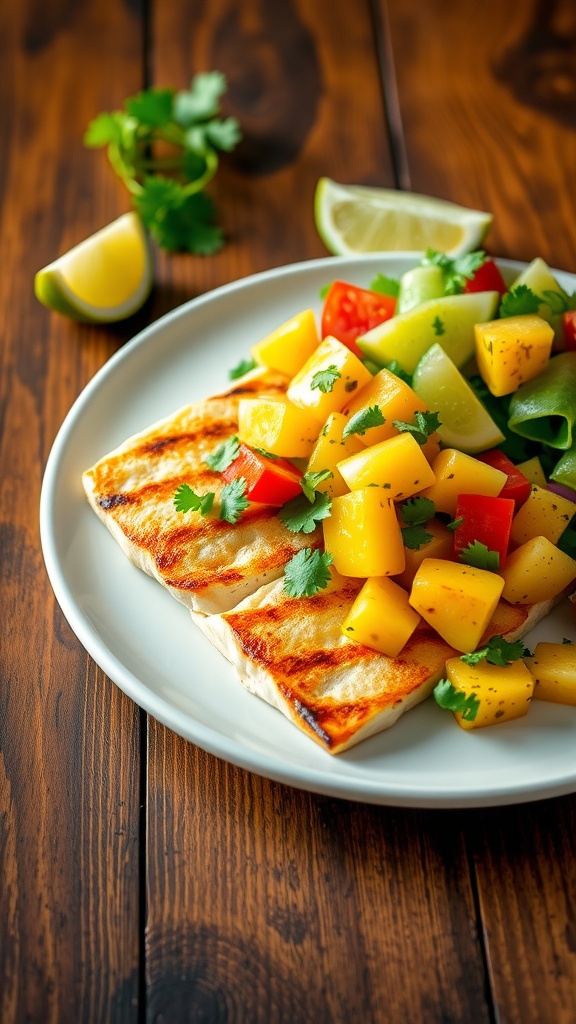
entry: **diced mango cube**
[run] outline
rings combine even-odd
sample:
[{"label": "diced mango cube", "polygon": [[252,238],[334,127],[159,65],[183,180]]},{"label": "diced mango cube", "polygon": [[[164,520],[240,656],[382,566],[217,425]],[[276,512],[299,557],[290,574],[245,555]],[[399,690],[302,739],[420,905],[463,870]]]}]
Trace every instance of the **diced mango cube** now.
[{"label": "diced mango cube", "polygon": [[413,390],[409,385],[387,369],[382,369],[369,380],[360,392],[351,397],[342,410],[347,419],[365,410],[378,406],[385,420],[384,424],[370,428],[360,437],[363,443],[369,446],[397,435],[398,431],[393,424],[393,419],[411,423],[417,411],[427,411],[427,405]]},{"label": "diced mango cube", "polygon": [[558,548],[544,536],[539,536],[530,539],[508,555],[506,566],[501,572],[504,582],[503,597],[512,604],[532,604],[550,600],[557,596],[576,579],[576,561]]},{"label": "diced mango cube", "polygon": [[531,458],[518,464],[516,468],[532,483],[542,487],[546,487],[547,481],[542,465],[537,455]]},{"label": "diced mango cube", "polygon": [[466,730],[476,729],[525,716],[529,710],[534,688],[534,679],[522,661],[517,661],[505,666],[495,666],[484,661],[474,665],[468,665],[459,658],[452,658],[446,662],[446,676],[453,687],[467,696],[473,695],[479,702],[474,718],[463,717],[463,712],[455,712],[455,717],[459,725]]},{"label": "diced mango cube", "polygon": [[345,636],[354,641],[365,645],[390,657],[396,657],[400,652],[418,625],[420,617],[409,604],[408,593],[388,577],[375,577],[367,580],[353,604],[342,626],[342,631]]},{"label": "diced mango cube", "polygon": [[270,334],[251,347],[251,354],[257,363],[282,372],[292,377],[297,373],[319,345],[320,339],[313,311],[308,309],[301,312],[277,328]]},{"label": "diced mango cube", "polygon": [[312,472],[331,471],[333,476],[320,483],[316,489],[329,493],[333,497],[342,495],[348,492],[349,488],[338,470],[337,465],[341,460],[357,452],[364,450],[364,446],[354,434],[342,439],[342,432],[347,421],[345,416],[338,411],[330,415],[321,431],[310,457],[307,467],[307,471]]},{"label": "diced mango cube", "polygon": [[320,427],[316,418],[293,405],[283,396],[262,396],[253,398],[241,398],[238,405],[238,437],[247,445],[264,449],[274,455],[291,458],[308,457],[311,453],[318,436]]},{"label": "diced mango cube", "polygon": [[405,545],[405,569],[395,580],[409,591],[418,569],[425,558],[432,558],[449,560],[453,557],[454,541],[453,533],[442,523],[436,519],[430,519],[423,527],[425,531],[431,535],[431,539],[419,548],[410,548]]},{"label": "diced mango cube", "polygon": [[512,523],[511,536],[511,542],[515,545],[519,545],[536,536],[544,536],[555,545],[576,512],[576,507],[573,502],[555,493],[537,485],[533,484],[528,498],[516,514]]},{"label": "diced mango cube", "polygon": [[535,681],[534,697],[546,701],[576,706],[576,643],[566,643],[539,642],[535,648],[533,656],[526,658],[525,662]]},{"label": "diced mango cube", "polygon": [[329,336],[324,339],[302,367],[294,376],[287,390],[287,397],[295,405],[315,415],[322,424],[333,411],[340,411],[352,393],[364,387],[372,377],[370,372],[355,354],[338,340]]},{"label": "diced mango cube", "polygon": [[449,644],[457,650],[468,652],[475,650],[496,608],[504,586],[504,580],[495,573],[453,562],[427,557],[422,562],[414,578],[410,595],[410,604],[439,634]]},{"label": "diced mango cube", "polygon": [[402,501],[435,482],[434,474],[418,443],[410,433],[404,432],[350,456],[338,464],[338,469],[351,490],[370,487],[383,488],[393,501]]},{"label": "diced mango cube", "polygon": [[479,371],[491,393],[496,396],[504,396],[517,390],[522,383],[538,375],[545,368],[550,356],[554,334],[552,327],[539,316],[527,314],[476,324],[474,328],[477,362]]},{"label": "diced mango cube", "polygon": [[393,502],[378,487],[355,491],[333,499],[330,517],[323,521],[325,549],[332,555],[335,569],[342,575],[353,577],[394,576],[404,570],[404,546]]},{"label": "diced mango cube", "polygon": [[454,449],[446,449],[440,452],[431,465],[436,481],[421,493],[435,502],[437,510],[454,516],[456,511],[458,495],[464,493],[492,496],[498,496],[508,479],[505,473],[471,456]]}]

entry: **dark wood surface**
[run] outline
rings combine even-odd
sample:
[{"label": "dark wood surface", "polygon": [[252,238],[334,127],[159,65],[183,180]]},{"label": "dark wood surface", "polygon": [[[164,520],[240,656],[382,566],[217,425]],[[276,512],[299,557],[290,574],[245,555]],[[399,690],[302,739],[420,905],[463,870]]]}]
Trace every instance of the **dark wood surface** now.
[{"label": "dark wood surface", "polygon": [[[89,659],[55,603],[43,566],[37,526],[42,472],[56,432],[71,404],[98,368],[138,329],[188,298],[253,271],[326,254],[314,226],[312,203],[317,177],[414,189],[494,212],[488,244],[499,255],[528,259],[540,254],[554,265],[576,272],[576,9],[571,0],[446,3],[442,0],[357,0],[213,0],[209,3],[88,0],[80,3],[24,1],[0,6],[0,341],[0,549],[1,553],[0,812],[0,1022],[73,1022],[375,1022],[571,1024],[576,1020],[576,796],[508,808],[448,812],[371,807],[298,792],[232,767],[187,743],[135,707]],[[82,326],[43,309],[32,296],[34,271],[128,208],[127,196],[100,154],[82,148],[87,121],[147,84],[184,86],[195,72],[215,68],[228,74],[226,108],[242,121],[245,140],[219,171],[214,191],[229,241],[215,258],[157,255],[155,294],[135,319],[112,327]]]}]

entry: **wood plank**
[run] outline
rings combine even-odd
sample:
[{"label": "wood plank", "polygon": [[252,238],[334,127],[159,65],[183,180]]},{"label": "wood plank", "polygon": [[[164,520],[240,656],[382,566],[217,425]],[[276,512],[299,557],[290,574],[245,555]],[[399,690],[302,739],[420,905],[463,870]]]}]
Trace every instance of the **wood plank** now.
[{"label": "wood plank", "polygon": [[[494,225],[487,240],[493,252],[525,260],[540,255],[554,266],[576,271],[576,238],[561,226],[574,223],[575,209],[572,182],[576,158],[574,135],[574,56],[576,52],[576,9],[568,0],[553,4],[495,3],[476,4],[466,0],[455,8],[435,0],[423,6],[413,2],[388,5],[390,42],[396,58],[398,101],[410,187],[494,212]],[[474,861],[496,1017],[504,1023],[571,1022],[575,1017],[576,964],[573,928],[576,881],[574,838],[575,797],[547,803],[477,813],[468,820],[467,843]]]},{"label": "wood plank", "polygon": [[[363,1021],[414,1020],[489,1021],[481,945],[475,928],[473,896],[458,815],[434,815],[366,807],[300,793],[260,779],[212,758],[150,721],[147,906],[147,1020],[246,1019],[255,1022],[349,1021],[361,1013]],[[338,180],[393,184],[368,4],[358,4],[351,19],[347,3],[322,0],[283,6],[252,2],[239,6],[220,0],[201,11],[181,2],[155,6],[152,34],[154,83],[164,85],[184,83],[198,69],[219,68],[230,77],[227,111],[240,117],[247,138],[241,151],[223,164],[215,187],[229,237],[228,247],[213,259],[161,257],[155,310],[162,311],[171,301],[265,267],[325,254],[314,227],[312,200],[317,177],[326,174]]]},{"label": "wood plank", "polygon": [[3,6],[0,15],[0,120],[7,131],[0,155],[0,336],[2,347],[0,402],[3,441],[0,451],[2,666],[0,709],[0,856],[3,898],[0,904],[0,1018],[3,1022],[136,1020],[139,956],[139,712],[88,658],[58,610],[42,564],[38,531],[38,506],[42,471],[55,433],[80,389],[131,330],[130,326],[108,330],[79,326],[42,308],[32,297],[34,271],[127,208],[125,199],[102,156],[84,150],[81,137],[89,119],[101,110],[113,107],[141,85],[141,18],[123,6],[103,2],[39,7],[30,2]]}]

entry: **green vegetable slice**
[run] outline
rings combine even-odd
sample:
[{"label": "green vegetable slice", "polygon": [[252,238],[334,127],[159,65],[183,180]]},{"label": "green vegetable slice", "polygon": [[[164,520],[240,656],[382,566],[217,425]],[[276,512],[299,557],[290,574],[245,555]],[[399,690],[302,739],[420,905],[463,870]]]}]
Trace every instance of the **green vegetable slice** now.
[{"label": "green vegetable slice", "polygon": [[565,352],[550,359],[548,365],[538,377],[524,383],[510,399],[508,426],[521,436],[560,449],[568,450],[576,439],[576,352]]}]

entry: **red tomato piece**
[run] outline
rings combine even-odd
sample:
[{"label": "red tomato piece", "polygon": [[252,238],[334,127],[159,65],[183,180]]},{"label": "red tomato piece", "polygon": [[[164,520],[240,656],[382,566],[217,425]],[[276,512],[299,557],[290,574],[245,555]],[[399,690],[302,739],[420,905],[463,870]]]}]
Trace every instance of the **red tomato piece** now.
[{"label": "red tomato piece", "polygon": [[531,483],[503,452],[499,449],[492,449],[481,454],[474,456],[479,460],[507,474],[508,479],[498,497],[509,498],[515,500],[516,512],[527,499],[531,490]]},{"label": "red tomato piece", "polygon": [[576,351],[576,310],[569,310],[563,313],[563,328],[565,344],[565,349],[568,351]]},{"label": "red tomato piece", "polygon": [[325,298],[321,325],[322,337],[333,336],[360,358],[364,355],[356,344],[356,338],[393,316],[396,306],[396,299],[390,296],[357,287],[342,281],[334,281]]},{"label": "red tomato piece", "polygon": [[502,295],[509,290],[500,271],[493,259],[487,258],[483,264],[476,270],[472,278],[466,281],[464,291],[467,293],[487,291],[497,291]]},{"label": "red tomato piece", "polygon": [[491,551],[498,552],[500,570],[504,567],[508,550],[511,527],[515,509],[513,499],[470,494],[460,494],[458,498],[455,518],[464,520],[454,530],[454,551],[456,558],[462,550],[475,541],[482,543]]},{"label": "red tomato piece", "polygon": [[302,492],[301,483],[302,472],[295,464],[285,459],[263,455],[241,442],[238,456],[222,473],[223,479],[227,484],[240,477],[247,481],[246,497],[251,501],[277,506],[281,506]]}]

